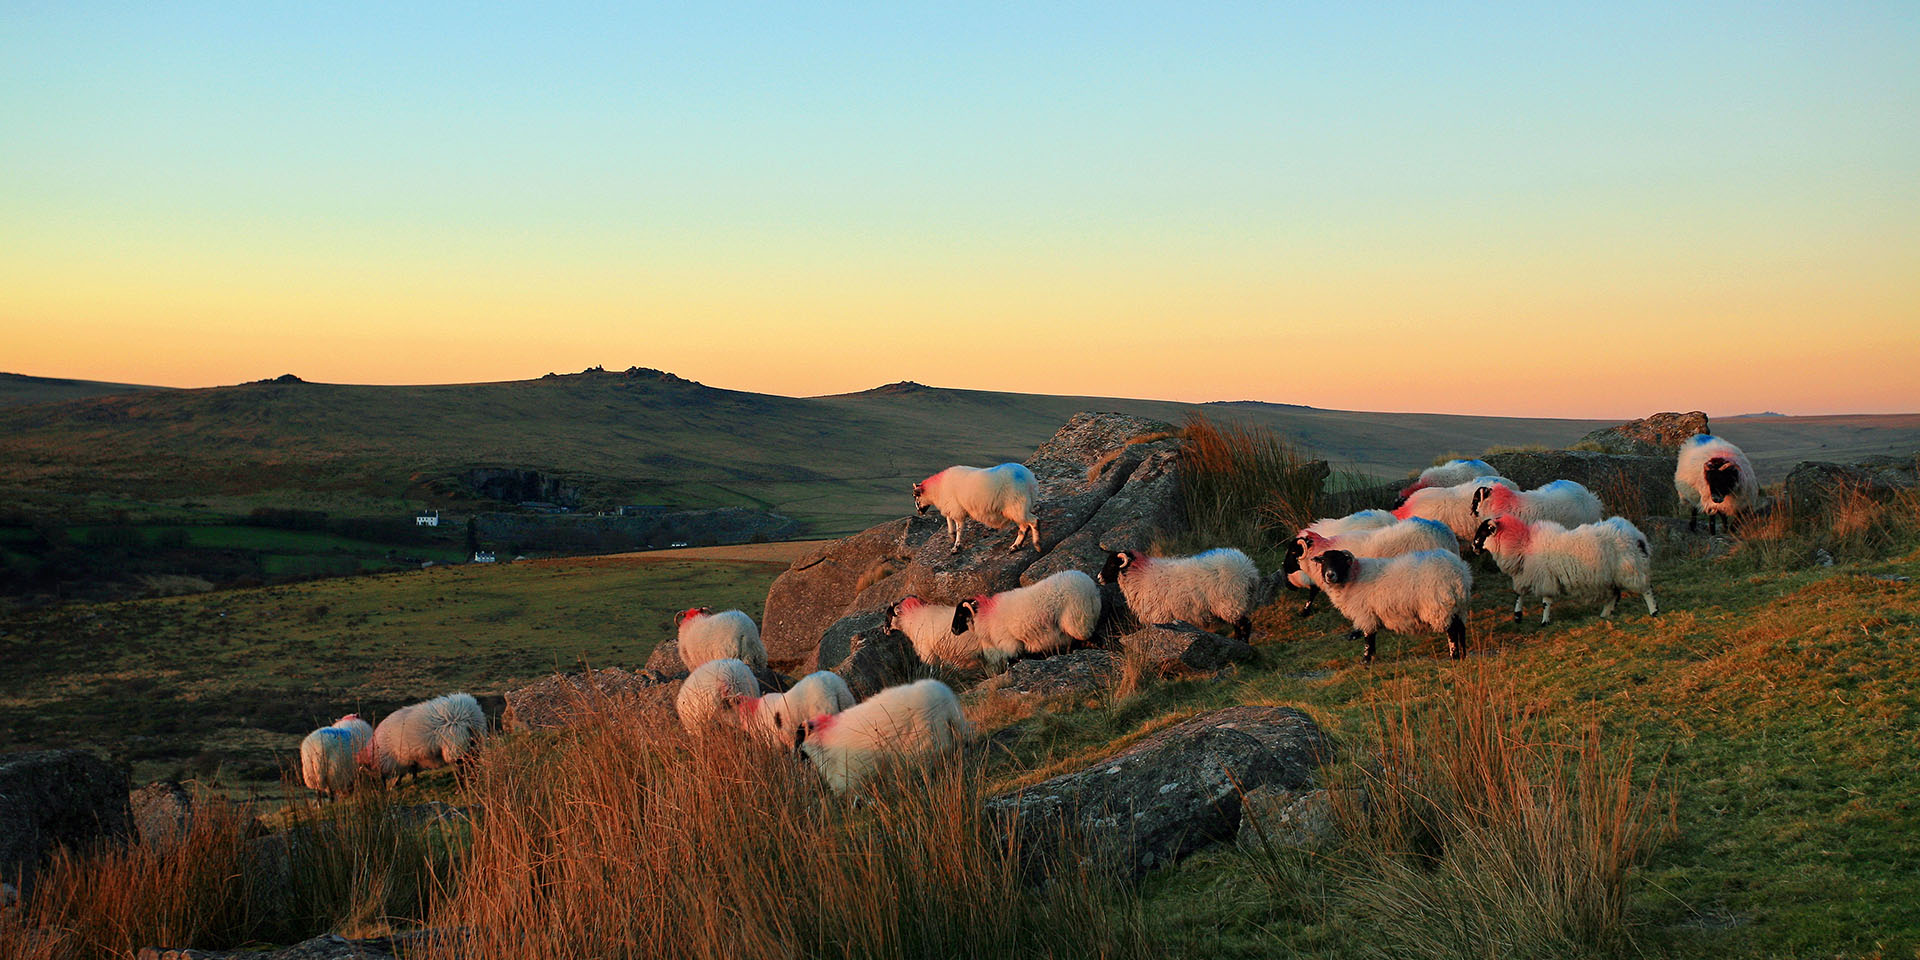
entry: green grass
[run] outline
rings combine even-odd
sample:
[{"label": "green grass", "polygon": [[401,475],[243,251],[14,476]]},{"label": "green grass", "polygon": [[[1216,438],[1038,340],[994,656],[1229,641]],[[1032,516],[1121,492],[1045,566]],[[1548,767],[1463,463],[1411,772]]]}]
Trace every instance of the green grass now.
[{"label": "green grass", "polygon": [[0,625],[0,750],[74,744],[133,761],[137,778],[215,774],[228,784],[272,785],[303,734],[349,711],[378,711],[453,689],[491,696],[584,659],[597,666],[639,667],[657,643],[672,636],[671,613],[689,606],[739,607],[758,619],[768,583],[786,566],[782,563],[583,559],[572,561],[461,566],[161,599],[66,607],[15,615]]}]

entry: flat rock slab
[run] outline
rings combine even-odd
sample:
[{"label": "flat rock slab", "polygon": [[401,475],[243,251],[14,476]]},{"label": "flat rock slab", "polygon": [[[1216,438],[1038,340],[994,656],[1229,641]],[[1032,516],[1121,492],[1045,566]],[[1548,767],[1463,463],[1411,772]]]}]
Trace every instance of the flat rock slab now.
[{"label": "flat rock slab", "polygon": [[1120,674],[1121,657],[1110,650],[1086,649],[1039,659],[1015,661],[993,688],[999,694],[1047,697],[1075,694],[1089,694],[1111,688]]},{"label": "flat rock slab", "polygon": [[1241,822],[1241,792],[1267,787],[1299,791],[1313,785],[1314,770],[1332,756],[1331,742],[1308,716],[1293,708],[1246,705],[1211,712],[1154,733],[1117,754],[1081,769],[987,801],[987,808],[1016,839],[1029,872],[1045,874],[1058,859],[1063,841],[1075,856],[1089,856],[1133,875],[1173,862],[1212,843],[1233,840]]},{"label": "flat rock slab", "polygon": [[1199,629],[1183,622],[1147,626],[1123,637],[1121,641],[1123,648],[1143,654],[1158,677],[1169,678],[1210,674],[1235,664],[1254,659],[1255,650],[1246,642]]}]

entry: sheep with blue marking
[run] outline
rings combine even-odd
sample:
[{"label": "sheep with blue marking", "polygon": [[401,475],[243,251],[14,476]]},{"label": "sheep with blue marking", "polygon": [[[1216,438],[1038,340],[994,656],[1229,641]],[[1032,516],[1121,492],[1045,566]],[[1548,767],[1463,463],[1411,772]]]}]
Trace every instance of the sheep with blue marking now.
[{"label": "sheep with blue marking", "polygon": [[1674,479],[1676,492],[1681,503],[1689,508],[1689,531],[1696,531],[1698,516],[1703,512],[1709,517],[1709,533],[1714,532],[1716,521],[1723,523],[1730,533],[1733,518],[1758,506],[1758,482],[1752,467],[1744,452],[1734,444],[1710,434],[1698,434],[1682,444],[1678,454]]},{"label": "sheep with blue marking", "polygon": [[1350,637],[1364,640],[1363,664],[1373,662],[1376,632],[1381,628],[1400,633],[1432,632],[1446,635],[1451,659],[1464,657],[1466,637],[1465,624],[1472,585],[1472,572],[1460,556],[1450,550],[1430,550],[1386,558],[1357,557],[1349,551],[1334,549],[1314,556],[1315,574],[1332,603],[1353,625]]},{"label": "sheep with blue marking", "polygon": [[927,679],[884,689],[872,697],[837,714],[814,717],[805,727],[800,749],[836,794],[851,790],[888,763],[908,761],[956,749],[974,734],[953,691],[939,680]]},{"label": "sheep with blue marking", "polygon": [[1384,526],[1331,535],[1323,535],[1310,528],[1304,531],[1289,546],[1287,553],[1296,560],[1286,582],[1290,588],[1307,590],[1309,597],[1298,614],[1303,617],[1311,614],[1313,601],[1320,586],[1314,573],[1315,567],[1309,562],[1313,557],[1332,549],[1346,550],[1358,557],[1384,558],[1428,550],[1458,552],[1458,541],[1450,529],[1436,521],[1418,517]]},{"label": "sheep with blue marking", "polygon": [[373,728],[355,714],[347,714],[328,726],[317,729],[304,738],[299,749],[303,785],[330,799],[353,788],[355,783],[357,757],[372,738]]},{"label": "sheep with blue marking", "polygon": [[1479,520],[1500,515],[1513,515],[1527,523],[1547,521],[1570,527],[1597,522],[1604,516],[1604,506],[1598,497],[1582,484],[1564,479],[1550,482],[1532,490],[1522,491],[1495,484],[1482,484],[1473,494],[1471,504],[1477,533]]},{"label": "sheep with blue marking", "polygon": [[1509,576],[1517,598],[1512,616],[1517,622],[1522,616],[1524,599],[1530,595],[1542,599],[1542,625],[1549,623],[1553,599],[1561,597],[1605,597],[1600,616],[1610,619],[1623,591],[1641,595],[1651,617],[1659,612],[1650,584],[1651,550],[1646,536],[1629,521],[1619,516],[1569,529],[1551,521],[1527,523],[1511,513],[1484,520],[1476,535],[1476,543],[1492,554],[1501,571]]},{"label": "sheep with blue marking", "polygon": [[1512,482],[1501,477],[1489,475],[1475,478],[1469,482],[1445,487],[1430,487],[1417,490],[1391,512],[1400,521],[1418,517],[1434,520],[1447,526],[1460,541],[1470,543],[1478,523],[1478,518],[1473,511],[1473,499],[1477,491],[1489,486],[1499,486],[1514,490]]},{"label": "sheep with blue marking", "polygon": [[1419,490],[1431,487],[1447,487],[1469,482],[1477,478],[1498,475],[1498,471],[1490,465],[1478,459],[1452,459],[1443,464],[1429,467],[1422,471],[1414,482],[1399,492],[1397,503],[1402,503]]},{"label": "sheep with blue marking", "polygon": [[452,693],[398,709],[381,720],[360,755],[361,765],[371,769],[389,784],[425,771],[470,760],[486,736],[487,726],[485,715],[475,699],[466,693]]},{"label": "sheep with blue marking", "polygon": [[951,632],[957,637],[977,629],[981,636],[979,644],[990,669],[998,670],[1009,661],[1025,656],[1041,656],[1069,649],[1073,643],[1092,640],[1103,608],[1099,588],[1085,572],[1066,569],[1028,586],[966,600],[956,607]]},{"label": "sheep with blue marking", "polygon": [[965,523],[970,519],[993,529],[1000,529],[1010,524],[1016,526],[1016,537],[1008,549],[1017,550],[1023,539],[1030,536],[1032,549],[1038,549],[1037,525],[1032,508],[1038,497],[1037,482],[1029,469],[1020,463],[1006,463],[990,468],[978,468],[960,465],[952,466],[912,486],[917,513],[925,514],[928,509],[937,509],[945,520],[954,540],[951,552],[959,552]]},{"label": "sheep with blue marking", "polygon": [[1151,557],[1134,550],[1111,552],[1097,579],[1099,583],[1117,583],[1129,608],[1143,625],[1181,621],[1205,628],[1217,621],[1230,627],[1235,638],[1244,641],[1251,636],[1251,618],[1260,576],[1255,563],[1239,549],[1220,548],[1185,557]]},{"label": "sheep with blue marking", "polygon": [[682,611],[677,617],[677,652],[684,666],[692,670],[712,660],[732,658],[758,668],[766,668],[767,658],[758,627],[748,615],[738,609],[715,613],[705,606]]}]

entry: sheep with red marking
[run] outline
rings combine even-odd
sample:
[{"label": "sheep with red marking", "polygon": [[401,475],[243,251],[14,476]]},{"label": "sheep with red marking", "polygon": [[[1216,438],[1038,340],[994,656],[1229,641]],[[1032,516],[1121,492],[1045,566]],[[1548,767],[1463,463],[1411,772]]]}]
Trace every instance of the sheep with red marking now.
[{"label": "sheep with red marking", "polygon": [[317,729],[304,738],[299,749],[303,784],[329,798],[351,790],[355,784],[356,758],[372,737],[373,728],[354,713],[338,718],[332,725]]},{"label": "sheep with red marking", "polygon": [[1074,643],[1092,640],[1103,607],[1100,592],[1093,579],[1080,570],[1064,570],[1028,586],[966,600],[956,607],[951,631],[957,638],[976,628],[980,633],[979,647],[990,669],[998,669],[1009,661],[1024,656],[1040,656],[1068,649]]},{"label": "sheep with red marking", "polygon": [[381,720],[360,753],[360,762],[389,783],[425,770],[434,769],[469,760],[486,736],[486,716],[475,699],[466,693],[452,693],[400,708]]},{"label": "sheep with red marking", "polygon": [[1492,554],[1501,571],[1509,576],[1516,595],[1513,620],[1520,620],[1526,595],[1538,596],[1542,602],[1542,624],[1549,623],[1552,601],[1558,597],[1606,597],[1600,615],[1610,619],[1623,591],[1641,595],[1651,617],[1659,612],[1650,586],[1651,548],[1646,536],[1627,519],[1616,517],[1571,528],[1549,521],[1527,523],[1509,513],[1482,522],[1475,541]]},{"label": "sheep with red marking", "polygon": [[708,661],[695,668],[682,684],[675,701],[676,710],[683,727],[690,735],[699,736],[718,728],[725,720],[733,718],[736,706],[743,701],[760,697],[760,688],[753,670],[743,661],[731,657]]},{"label": "sheep with red marking", "polygon": [[1422,471],[1414,482],[1399,492],[1398,502],[1402,503],[1418,490],[1434,487],[1455,486],[1481,477],[1498,475],[1498,471],[1483,461],[1476,459],[1454,459]]},{"label": "sheep with red marking", "polygon": [[981,647],[981,634],[955,635],[953,629],[956,606],[932,603],[910,595],[887,607],[885,623],[887,631],[898,631],[907,637],[920,661],[929,664],[945,664],[965,669],[981,667],[989,658]]},{"label": "sheep with red marking", "polygon": [[1234,637],[1243,641],[1251,637],[1251,616],[1260,574],[1253,561],[1239,549],[1221,548],[1186,557],[1151,557],[1132,550],[1111,553],[1097,579],[1099,583],[1117,583],[1129,608],[1144,625],[1180,621],[1206,628],[1214,619],[1231,627]]},{"label": "sheep with red marking", "polygon": [[990,468],[952,466],[912,486],[917,513],[924,514],[929,508],[937,509],[946,521],[953,538],[952,552],[959,552],[965,522],[972,520],[999,530],[1010,524],[1016,525],[1016,537],[1008,550],[1018,549],[1023,538],[1031,536],[1031,547],[1038,549],[1037,525],[1033,515],[1033,505],[1038,499],[1037,482],[1029,469],[1020,463],[1006,463]]},{"label": "sheep with red marking", "polygon": [[1698,434],[1682,444],[1677,459],[1674,483],[1680,502],[1689,508],[1689,531],[1696,531],[1698,516],[1703,512],[1709,517],[1709,533],[1713,532],[1717,520],[1730,531],[1732,518],[1758,506],[1758,487],[1757,478],[1747,457],[1738,446],[1710,434]]},{"label": "sheep with red marking", "polygon": [[831,671],[817,671],[802,678],[786,691],[768,693],[755,698],[740,700],[736,703],[742,727],[770,743],[785,747],[796,746],[803,733],[806,722],[815,717],[836,714],[856,704],[857,699],[844,679]]},{"label": "sheep with red marking", "polygon": [[1430,487],[1416,491],[1392,511],[1394,518],[1404,520],[1418,517],[1437,521],[1447,526],[1459,540],[1470,543],[1479,520],[1473,512],[1473,498],[1477,490],[1492,485],[1513,489],[1512,482],[1497,476],[1483,476],[1466,483],[1443,487]]},{"label": "sheep with red marking", "polygon": [[815,717],[806,726],[800,748],[835,793],[843,793],[859,784],[887,763],[955,749],[974,734],[953,691],[939,680],[927,679],[885,689],[872,697],[837,714]]},{"label": "sheep with red marking", "polygon": [[1480,526],[1478,520],[1501,515],[1512,515],[1528,523],[1548,521],[1571,527],[1599,521],[1604,515],[1604,507],[1599,498],[1583,485],[1571,480],[1555,480],[1532,490],[1520,491],[1496,484],[1482,484],[1473,494],[1471,504],[1476,519],[1475,530]]},{"label": "sheep with red marking", "polygon": [[1359,557],[1384,558],[1428,550],[1439,550],[1458,553],[1458,542],[1451,530],[1437,521],[1417,517],[1385,526],[1329,536],[1323,535],[1310,528],[1304,531],[1288,547],[1287,555],[1296,558],[1293,571],[1287,576],[1288,587],[1307,590],[1308,598],[1298,614],[1303,617],[1311,614],[1313,601],[1320,586],[1315,576],[1311,558],[1332,549],[1344,549]]},{"label": "sheep with red marking", "polygon": [[1363,663],[1373,662],[1376,632],[1382,628],[1401,633],[1430,632],[1446,635],[1450,658],[1460,659],[1465,653],[1465,624],[1472,584],[1471,570],[1457,554],[1447,550],[1430,550],[1386,558],[1359,558],[1349,551],[1336,549],[1314,556],[1315,574],[1332,603],[1354,625],[1350,637],[1365,640]]},{"label": "sheep with red marking", "polygon": [[766,668],[767,658],[758,627],[743,611],[731,610],[715,613],[705,606],[682,611],[677,617],[677,652],[683,664],[691,671],[710,661],[720,659],[736,659],[755,667]]}]

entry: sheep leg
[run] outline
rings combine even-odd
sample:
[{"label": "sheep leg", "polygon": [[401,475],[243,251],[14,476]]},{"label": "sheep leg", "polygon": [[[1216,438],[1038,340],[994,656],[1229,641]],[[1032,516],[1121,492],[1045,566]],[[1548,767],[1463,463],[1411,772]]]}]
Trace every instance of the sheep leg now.
[{"label": "sheep leg", "polygon": [[1463,658],[1465,653],[1466,631],[1464,620],[1457,612],[1452,618],[1446,628],[1446,635],[1448,639],[1448,650],[1450,659],[1458,660]]},{"label": "sheep leg", "polygon": [[949,553],[957,553],[960,548],[962,534],[964,526],[964,520],[954,521],[949,519],[949,525],[954,537],[954,543]]},{"label": "sheep leg", "polygon": [[1542,597],[1543,612],[1541,622],[1542,626],[1550,623],[1551,597]]},{"label": "sheep leg", "polygon": [[1522,619],[1524,596],[1516,594],[1516,599],[1511,618],[1513,622],[1518,622]]},{"label": "sheep leg", "polygon": [[1298,612],[1297,616],[1303,618],[1309,616],[1313,613],[1313,603],[1318,593],[1317,586],[1310,584],[1307,590],[1308,596],[1306,601]]},{"label": "sheep leg", "polygon": [[1250,641],[1252,626],[1250,614],[1242,617],[1233,623],[1233,637],[1243,642]]},{"label": "sheep leg", "polygon": [[1616,605],[1622,594],[1622,589],[1617,585],[1612,588],[1610,597],[1603,606],[1600,612],[1601,617],[1611,619]]},{"label": "sheep leg", "polygon": [[1374,658],[1375,650],[1375,640],[1374,635],[1356,628],[1349,633],[1348,639],[1364,639],[1364,647],[1362,664],[1371,664]]},{"label": "sheep leg", "polygon": [[1643,599],[1648,609],[1649,616],[1657,616],[1659,611],[1654,597],[1650,590],[1642,591]]},{"label": "sheep leg", "polygon": [[1697,522],[1700,511],[1695,507],[1689,507],[1689,533],[1697,532]]}]

